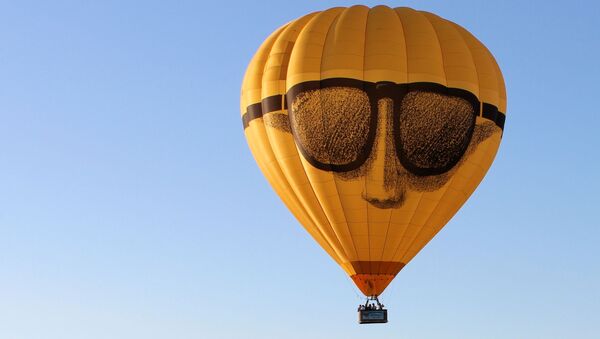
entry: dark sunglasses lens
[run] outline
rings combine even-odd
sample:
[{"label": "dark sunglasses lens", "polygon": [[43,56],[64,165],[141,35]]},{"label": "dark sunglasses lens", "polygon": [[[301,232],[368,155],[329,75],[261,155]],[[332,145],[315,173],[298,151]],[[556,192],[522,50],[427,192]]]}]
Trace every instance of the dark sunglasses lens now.
[{"label": "dark sunglasses lens", "polygon": [[401,105],[396,140],[396,149],[403,166],[412,173],[421,176],[441,174],[450,170],[461,158],[469,145],[475,122],[475,117],[473,105],[463,98],[424,91],[410,91],[403,99]]},{"label": "dark sunglasses lens", "polygon": [[321,169],[326,169],[350,170],[360,165],[361,158],[367,150],[370,129],[371,109],[369,98],[364,91],[350,87],[328,87],[299,93],[293,100],[290,109],[290,120],[296,141],[309,162]]}]

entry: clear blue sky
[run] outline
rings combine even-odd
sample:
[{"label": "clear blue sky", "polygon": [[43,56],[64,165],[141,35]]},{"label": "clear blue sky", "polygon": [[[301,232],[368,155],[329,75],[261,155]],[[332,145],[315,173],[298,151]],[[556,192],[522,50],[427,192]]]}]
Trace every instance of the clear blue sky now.
[{"label": "clear blue sky", "polygon": [[353,3],[344,1],[239,1],[162,1],[95,1],[1,1],[0,6],[0,339],[263,338],[600,338],[600,230],[599,223],[600,123],[600,6],[592,2],[424,1],[384,2],[390,6],[405,6],[430,11],[461,24],[483,41],[497,58],[506,79],[509,105],[504,139],[494,165],[475,194],[443,231],[405,268],[382,296],[390,311],[390,323],[384,326],[358,326],[355,307],[362,300],[350,280],[306,234],[272,191],[255,164],[244,139],[239,110],[240,84],[246,65],[261,42],[276,27],[308,12]]}]

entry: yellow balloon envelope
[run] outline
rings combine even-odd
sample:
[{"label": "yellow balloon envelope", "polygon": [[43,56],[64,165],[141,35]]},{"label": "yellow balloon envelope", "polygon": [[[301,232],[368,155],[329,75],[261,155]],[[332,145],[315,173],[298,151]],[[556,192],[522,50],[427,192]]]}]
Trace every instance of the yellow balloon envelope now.
[{"label": "yellow balloon envelope", "polygon": [[494,58],[484,45],[461,26],[430,13],[403,8],[353,6],[312,13],[287,23],[269,36],[260,47],[247,68],[241,91],[241,110],[245,135],[256,161],[269,182],[293,214],[310,234],[353,280],[366,296],[379,296],[396,275],[436,234],[454,215],[478,186],[492,163],[501,141],[506,111],[506,94],[502,74]]}]

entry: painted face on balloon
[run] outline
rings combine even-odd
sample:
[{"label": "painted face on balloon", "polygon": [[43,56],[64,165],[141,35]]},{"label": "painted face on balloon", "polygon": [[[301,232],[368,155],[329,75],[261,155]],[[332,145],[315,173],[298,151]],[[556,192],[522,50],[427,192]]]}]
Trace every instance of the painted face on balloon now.
[{"label": "painted face on balloon", "polygon": [[362,82],[345,79],[345,81],[313,82],[294,86],[287,95],[288,114],[272,113],[263,116],[266,125],[291,133],[302,156],[313,166],[321,170],[333,172],[341,185],[362,185],[361,198],[376,208],[385,209],[401,207],[410,191],[429,192],[442,188],[466,159],[474,152],[480,143],[495,133],[501,133],[501,129],[491,120],[479,118],[480,104],[475,95],[463,90],[450,90],[444,86],[432,84],[420,84],[402,85],[383,83],[369,85]]}]

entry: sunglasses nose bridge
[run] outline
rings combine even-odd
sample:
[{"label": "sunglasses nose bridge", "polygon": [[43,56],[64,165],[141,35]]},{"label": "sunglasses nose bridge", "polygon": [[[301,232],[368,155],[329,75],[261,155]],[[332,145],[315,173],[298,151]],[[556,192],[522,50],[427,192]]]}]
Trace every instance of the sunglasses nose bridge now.
[{"label": "sunglasses nose bridge", "polygon": [[374,87],[375,97],[377,101],[388,98],[395,101],[398,97],[400,86],[392,82],[385,81],[381,81],[376,83]]}]

